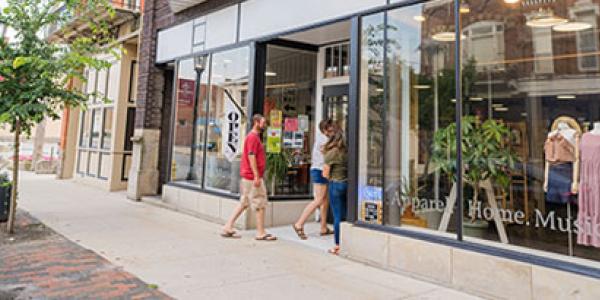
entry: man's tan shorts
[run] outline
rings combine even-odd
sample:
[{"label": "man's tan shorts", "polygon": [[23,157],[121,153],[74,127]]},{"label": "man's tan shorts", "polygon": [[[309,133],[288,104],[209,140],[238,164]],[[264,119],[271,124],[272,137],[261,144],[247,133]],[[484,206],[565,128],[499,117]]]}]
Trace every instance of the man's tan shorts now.
[{"label": "man's tan shorts", "polygon": [[245,206],[249,205],[253,210],[264,209],[267,205],[267,192],[264,179],[259,187],[254,187],[254,181],[241,178],[240,189],[241,194],[240,199],[241,204],[245,205]]}]

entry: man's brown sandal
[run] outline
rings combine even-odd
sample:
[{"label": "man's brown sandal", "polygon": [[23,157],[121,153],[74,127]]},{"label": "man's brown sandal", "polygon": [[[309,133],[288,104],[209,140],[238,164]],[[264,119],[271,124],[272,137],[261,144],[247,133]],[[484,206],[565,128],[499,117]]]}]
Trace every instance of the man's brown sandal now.
[{"label": "man's brown sandal", "polygon": [[241,235],[237,234],[237,232],[235,231],[224,231],[219,235],[224,238],[233,238],[238,239],[236,238],[241,238]]},{"label": "man's brown sandal", "polygon": [[258,237],[260,236],[255,237],[255,240],[260,241],[274,241],[278,238],[270,234],[265,234],[265,235]]},{"label": "man's brown sandal", "polygon": [[300,239],[305,240],[307,239],[307,235],[305,233],[303,228],[296,228],[296,227],[293,223],[292,226],[297,235]]},{"label": "man's brown sandal", "polygon": [[326,231],[320,233],[320,237],[321,236],[331,235],[335,233],[334,232],[332,229],[328,228],[327,227]]}]

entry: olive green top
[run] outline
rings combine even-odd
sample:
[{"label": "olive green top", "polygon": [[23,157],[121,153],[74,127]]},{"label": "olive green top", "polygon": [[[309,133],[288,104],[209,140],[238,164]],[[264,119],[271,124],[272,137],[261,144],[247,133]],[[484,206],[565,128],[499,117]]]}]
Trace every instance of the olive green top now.
[{"label": "olive green top", "polygon": [[324,162],[325,164],[330,166],[329,180],[334,181],[347,181],[348,178],[347,173],[347,155],[345,151],[340,151],[337,149],[333,149],[325,153]]}]

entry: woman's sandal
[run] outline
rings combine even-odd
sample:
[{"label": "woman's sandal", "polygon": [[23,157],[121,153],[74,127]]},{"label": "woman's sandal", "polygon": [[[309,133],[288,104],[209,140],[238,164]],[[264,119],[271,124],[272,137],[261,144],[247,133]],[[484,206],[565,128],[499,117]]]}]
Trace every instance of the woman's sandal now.
[{"label": "woman's sandal", "polygon": [[321,236],[331,235],[334,234],[334,231],[328,227],[327,228],[325,232],[321,232],[320,235]]},{"label": "woman's sandal", "polygon": [[236,239],[241,238],[241,235],[237,234],[237,232],[235,231],[224,231],[219,235],[224,238],[232,238]]},{"label": "woman's sandal", "polygon": [[255,240],[260,241],[274,241],[278,238],[270,234],[266,234],[264,235],[259,237],[255,237]]},{"label": "woman's sandal", "polygon": [[328,253],[335,255],[339,255],[340,248],[339,246],[335,246],[335,247],[328,250]]},{"label": "woman's sandal", "polygon": [[296,228],[296,227],[293,223],[292,226],[297,235],[300,239],[305,240],[307,239],[307,235],[305,233],[303,228]]}]

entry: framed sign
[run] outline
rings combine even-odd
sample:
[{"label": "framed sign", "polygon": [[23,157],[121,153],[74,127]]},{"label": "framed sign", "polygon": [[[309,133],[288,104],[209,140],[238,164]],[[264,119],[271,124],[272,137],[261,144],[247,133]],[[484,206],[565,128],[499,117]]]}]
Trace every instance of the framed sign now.
[{"label": "framed sign", "polygon": [[368,223],[378,224],[382,224],[382,220],[383,212],[381,202],[372,202],[366,201],[362,203],[361,212],[361,220]]}]

